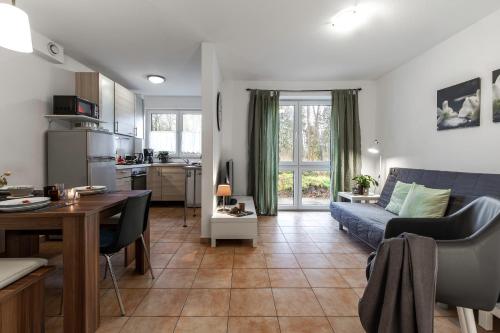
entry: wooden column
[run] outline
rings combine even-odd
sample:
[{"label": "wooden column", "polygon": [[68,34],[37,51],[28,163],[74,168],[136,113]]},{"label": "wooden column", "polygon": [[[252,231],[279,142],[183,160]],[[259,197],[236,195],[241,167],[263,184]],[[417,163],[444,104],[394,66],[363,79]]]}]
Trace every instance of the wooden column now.
[{"label": "wooden column", "polygon": [[63,254],[64,276],[64,332],[80,333],[81,332],[95,332],[99,325],[99,289],[98,285],[99,273],[99,216],[96,214],[73,217],[67,217],[63,218]]}]

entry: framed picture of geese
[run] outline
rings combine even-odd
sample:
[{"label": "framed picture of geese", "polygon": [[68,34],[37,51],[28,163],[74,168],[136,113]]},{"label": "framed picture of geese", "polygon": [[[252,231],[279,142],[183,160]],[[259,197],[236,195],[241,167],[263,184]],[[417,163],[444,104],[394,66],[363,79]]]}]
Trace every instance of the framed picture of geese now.
[{"label": "framed picture of geese", "polygon": [[476,78],[453,86],[442,89],[437,92],[437,130],[443,130],[480,126],[480,92],[481,78]]},{"label": "framed picture of geese", "polygon": [[498,70],[493,71],[493,92],[492,97],[493,95],[493,122],[500,122],[500,69]]}]

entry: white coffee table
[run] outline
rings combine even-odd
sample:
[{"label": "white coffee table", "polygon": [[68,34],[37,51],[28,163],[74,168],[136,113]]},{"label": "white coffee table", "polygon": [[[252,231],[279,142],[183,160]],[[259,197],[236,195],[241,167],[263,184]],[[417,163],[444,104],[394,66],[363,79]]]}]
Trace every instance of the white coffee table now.
[{"label": "white coffee table", "polygon": [[[253,214],[241,217],[236,217],[217,211],[211,216],[211,246],[215,248],[217,239],[252,239],[253,243],[253,247],[256,247],[258,231],[257,230],[257,217],[253,200],[253,198],[249,196],[234,196],[238,203],[245,203],[245,210],[253,212]],[[235,206],[230,206],[226,205],[226,208],[230,209]]]},{"label": "white coffee table", "polygon": [[380,195],[378,194],[358,195],[351,192],[339,192],[338,195],[338,201],[344,202],[369,203],[374,203],[378,201],[380,197]]}]

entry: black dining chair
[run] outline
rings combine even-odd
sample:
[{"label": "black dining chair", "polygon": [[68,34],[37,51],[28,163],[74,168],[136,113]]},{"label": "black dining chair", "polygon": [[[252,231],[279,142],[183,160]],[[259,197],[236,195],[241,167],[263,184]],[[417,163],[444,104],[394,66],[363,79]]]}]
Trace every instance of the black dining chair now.
[{"label": "black dining chair", "polygon": [[119,304],[122,316],[126,315],[118,286],[115,274],[113,269],[111,259],[111,257],[140,238],[149,267],[152,279],[155,279],[151,264],[150,257],[143,235],[148,226],[148,221],[149,207],[151,199],[151,192],[149,191],[137,196],[129,197],[123,207],[121,214],[115,215],[118,220],[118,224],[101,226],[100,235],[100,254],[104,256],[106,260],[105,277],[108,267],[112,279],[115,291]]}]

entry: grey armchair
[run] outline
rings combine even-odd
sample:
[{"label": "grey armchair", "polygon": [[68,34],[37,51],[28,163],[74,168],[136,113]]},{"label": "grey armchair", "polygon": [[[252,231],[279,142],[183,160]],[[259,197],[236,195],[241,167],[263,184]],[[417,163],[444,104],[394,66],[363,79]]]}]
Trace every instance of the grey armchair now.
[{"label": "grey armchair", "polygon": [[452,215],[437,219],[415,218],[394,218],[387,224],[384,238],[395,237],[404,232],[413,233],[434,238],[438,248],[438,265],[436,299],[440,303],[457,306],[462,332],[476,333],[476,326],[472,309],[491,311],[499,300],[500,292],[500,200],[490,197],[480,197]]}]

